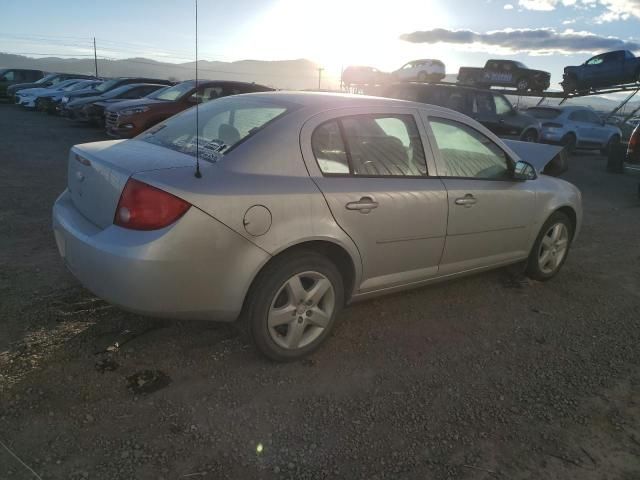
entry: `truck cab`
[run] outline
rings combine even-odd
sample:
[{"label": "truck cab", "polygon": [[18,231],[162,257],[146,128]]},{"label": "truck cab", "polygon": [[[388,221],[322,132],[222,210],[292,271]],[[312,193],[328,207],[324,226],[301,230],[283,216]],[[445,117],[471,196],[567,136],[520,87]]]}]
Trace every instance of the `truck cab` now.
[{"label": "truck cab", "polygon": [[40,79],[45,75],[41,70],[22,69],[0,69],[0,97],[7,97],[7,87],[11,85],[28,82],[34,82]]}]

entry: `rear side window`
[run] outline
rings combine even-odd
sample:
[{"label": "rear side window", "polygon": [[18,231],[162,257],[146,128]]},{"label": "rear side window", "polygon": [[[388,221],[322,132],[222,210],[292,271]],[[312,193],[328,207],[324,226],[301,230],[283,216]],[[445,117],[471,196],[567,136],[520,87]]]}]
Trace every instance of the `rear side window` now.
[{"label": "rear side window", "polygon": [[474,97],[473,105],[472,109],[473,113],[482,114],[491,114],[495,113],[495,106],[492,95],[489,93],[479,92],[475,92]]},{"label": "rear side window", "polygon": [[319,126],[312,136],[312,148],[320,169],[325,175],[348,174],[355,176],[419,176],[427,174],[424,150],[414,118],[410,115],[359,115],[334,120]]},{"label": "rear side window", "polygon": [[480,179],[503,180],[511,178],[510,169],[510,161],[504,151],[490,139],[476,130],[459,122],[436,118],[431,118],[430,123],[443,164],[439,166],[438,174],[443,177],[456,177]]},{"label": "rear side window", "polygon": [[561,110],[549,108],[530,108],[525,112],[531,115],[538,119],[544,120],[549,119],[553,119],[559,116],[561,112]]}]

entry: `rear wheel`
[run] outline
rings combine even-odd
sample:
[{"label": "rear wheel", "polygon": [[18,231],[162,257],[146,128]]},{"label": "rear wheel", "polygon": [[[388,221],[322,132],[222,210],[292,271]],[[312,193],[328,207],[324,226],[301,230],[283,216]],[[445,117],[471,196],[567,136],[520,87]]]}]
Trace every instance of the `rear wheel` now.
[{"label": "rear wheel", "polygon": [[518,91],[525,92],[529,89],[529,87],[528,80],[525,78],[521,78],[523,79],[519,79],[516,85]]},{"label": "rear wheel", "polygon": [[329,334],[335,323],[336,317],[344,302],[343,280],[336,266],[324,256],[311,251],[300,251],[275,259],[260,272],[248,294],[242,320],[246,332],[260,351],[274,361],[290,361],[304,357],[319,347]]},{"label": "rear wheel", "polygon": [[572,153],[575,151],[576,147],[577,140],[575,134],[571,133],[567,133],[562,139],[561,142],[567,151],[567,152]]},{"label": "rear wheel", "polygon": [[561,212],[555,212],[544,224],[534,244],[528,260],[526,272],[529,277],[541,281],[545,281],[550,279],[557,274],[567,257],[570,245],[573,235],[573,226],[567,215]]}]

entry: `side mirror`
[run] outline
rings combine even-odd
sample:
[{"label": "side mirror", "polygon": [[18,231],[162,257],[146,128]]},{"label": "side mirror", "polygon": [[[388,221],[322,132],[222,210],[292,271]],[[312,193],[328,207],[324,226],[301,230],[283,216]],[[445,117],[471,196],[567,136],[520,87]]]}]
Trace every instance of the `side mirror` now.
[{"label": "side mirror", "polygon": [[523,161],[518,161],[514,167],[513,176],[515,180],[523,181],[530,180],[537,178],[535,170],[533,166],[527,162]]}]

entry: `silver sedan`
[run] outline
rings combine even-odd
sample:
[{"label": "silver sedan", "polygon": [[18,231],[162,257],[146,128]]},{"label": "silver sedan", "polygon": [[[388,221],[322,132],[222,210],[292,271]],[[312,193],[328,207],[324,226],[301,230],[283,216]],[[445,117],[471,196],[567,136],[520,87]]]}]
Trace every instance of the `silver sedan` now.
[{"label": "silver sedan", "polygon": [[70,271],[93,293],[127,310],[158,317],[240,322],[261,352],[275,360],[290,360],[309,354],[328,336],[341,309],[350,302],[524,261],[529,277],[547,281],[559,271],[581,226],[581,194],[573,185],[542,172],[557,154],[558,147],[504,142],[472,119],[447,109],[398,100],[331,94],[273,92],[227,97],[200,106],[198,118],[193,108],[156,126],[132,140],[108,141],[77,145],[71,149],[68,164],[68,186],[53,206],[53,225],[58,249]]}]

